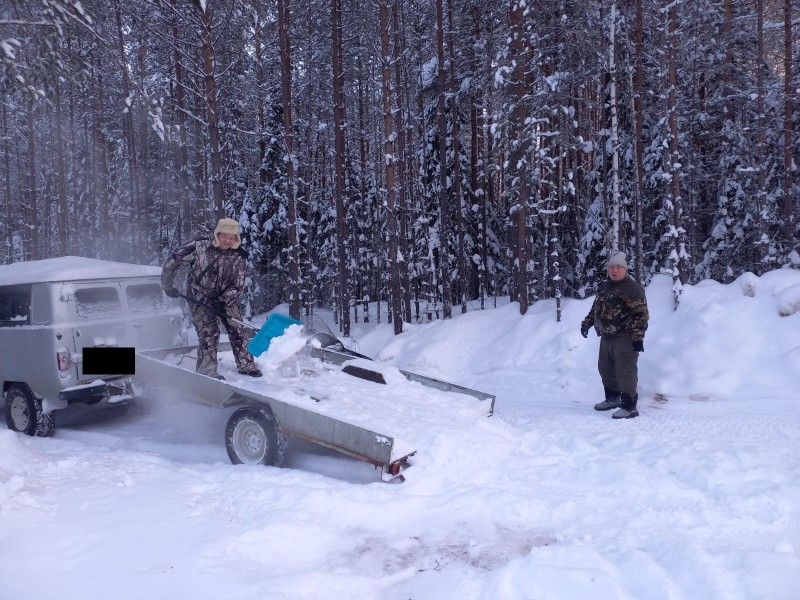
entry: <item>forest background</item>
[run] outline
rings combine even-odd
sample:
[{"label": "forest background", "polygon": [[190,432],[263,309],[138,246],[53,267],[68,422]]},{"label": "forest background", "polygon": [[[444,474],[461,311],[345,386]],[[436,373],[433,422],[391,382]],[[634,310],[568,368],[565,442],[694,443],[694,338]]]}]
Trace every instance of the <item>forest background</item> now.
[{"label": "forest background", "polygon": [[[758,275],[775,268],[798,268],[798,119],[800,4],[795,0],[501,0],[0,0],[0,185],[1,191],[0,264],[69,254],[159,265],[173,248],[209,233],[217,218],[228,215],[241,223],[250,265],[244,304],[251,315],[287,301],[294,317],[323,305],[334,309],[347,336],[351,318],[390,319],[399,333],[403,323],[443,317],[498,295],[510,295],[524,313],[536,299],[590,296],[602,278],[607,253],[620,248],[631,257],[631,273],[646,285],[655,273],[671,274],[676,304],[683,284],[711,278],[726,284],[748,270]],[[386,301],[389,314],[369,314],[370,301]]]}]

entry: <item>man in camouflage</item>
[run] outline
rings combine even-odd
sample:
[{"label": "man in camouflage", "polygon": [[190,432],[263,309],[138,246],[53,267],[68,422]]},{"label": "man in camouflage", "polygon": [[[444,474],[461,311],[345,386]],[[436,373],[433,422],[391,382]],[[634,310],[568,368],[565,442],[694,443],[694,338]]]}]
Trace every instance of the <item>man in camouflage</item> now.
[{"label": "man in camouflage", "polygon": [[211,241],[194,241],[172,252],[163,266],[161,282],[165,293],[171,297],[178,297],[179,293],[175,286],[176,273],[181,266],[188,266],[188,282],[187,297],[192,320],[197,331],[198,341],[197,372],[218,379],[224,379],[217,371],[218,363],[217,354],[220,335],[219,320],[221,319],[227,330],[239,373],[259,378],[262,374],[255,364],[253,356],[245,349],[248,339],[241,323],[241,313],[238,301],[245,282],[246,253],[240,246],[239,224],[234,219],[219,219]]},{"label": "man in camouflage", "polygon": [[611,256],[607,264],[608,279],[600,285],[590,311],[581,324],[581,333],[585,339],[593,325],[601,339],[599,352],[598,367],[604,387],[605,399],[594,406],[595,410],[602,411],[618,408],[611,416],[616,419],[637,417],[638,356],[644,351],[643,342],[648,323],[649,316],[644,288],[628,274],[625,253],[617,252]]}]

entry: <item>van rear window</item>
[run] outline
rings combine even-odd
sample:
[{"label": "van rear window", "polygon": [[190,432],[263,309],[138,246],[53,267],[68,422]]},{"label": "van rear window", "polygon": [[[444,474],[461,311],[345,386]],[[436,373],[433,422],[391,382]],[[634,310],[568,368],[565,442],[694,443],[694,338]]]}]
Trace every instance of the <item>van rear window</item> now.
[{"label": "van rear window", "polygon": [[0,327],[11,327],[25,325],[30,322],[30,288],[11,287],[0,290]]},{"label": "van rear window", "polygon": [[129,308],[134,312],[157,312],[163,310],[163,296],[161,286],[155,282],[151,284],[144,284],[130,285],[126,287],[126,297]]},{"label": "van rear window", "polygon": [[119,296],[116,289],[111,287],[94,287],[75,290],[75,298],[76,312],[79,317],[86,318],[101,318],[117,314],[121,311]]}]

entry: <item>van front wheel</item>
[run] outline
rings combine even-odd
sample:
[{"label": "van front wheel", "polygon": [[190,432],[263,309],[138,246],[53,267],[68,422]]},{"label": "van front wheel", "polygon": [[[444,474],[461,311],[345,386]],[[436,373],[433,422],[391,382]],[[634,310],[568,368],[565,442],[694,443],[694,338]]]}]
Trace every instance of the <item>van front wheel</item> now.
[{"label": "van front wheel", "polygon": [[9,429],[32,436],[45,437],[52,437],[54,426],[54,415],[50,413],[43,413],[41,400],[37,398],[26,384],[21,383],[11,385],[5,395],[5,410],[6,422]]}]

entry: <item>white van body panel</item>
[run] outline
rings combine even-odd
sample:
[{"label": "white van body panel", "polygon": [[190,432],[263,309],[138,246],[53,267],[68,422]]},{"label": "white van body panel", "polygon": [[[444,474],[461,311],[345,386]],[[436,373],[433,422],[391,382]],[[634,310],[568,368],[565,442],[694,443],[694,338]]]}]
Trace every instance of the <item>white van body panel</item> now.
[{"label": "white van body panel", "polygon": [[121,388],[129,388],[127,374],[103,375],[101,382],[95,375],[84,375],[82,357],[84,347],[133,347],[137,349],[153,349],[173,347],[185,341],[184,318],[179,304],[163,294],[160,285],[160,267],[135,265],[75,257],[64,257],[0,266],[0,383],[4,394],[13,383],[26,383],[37,397],[43,399],[44,413],[74,401],[94,403],[107,393],[108,384]]}]

